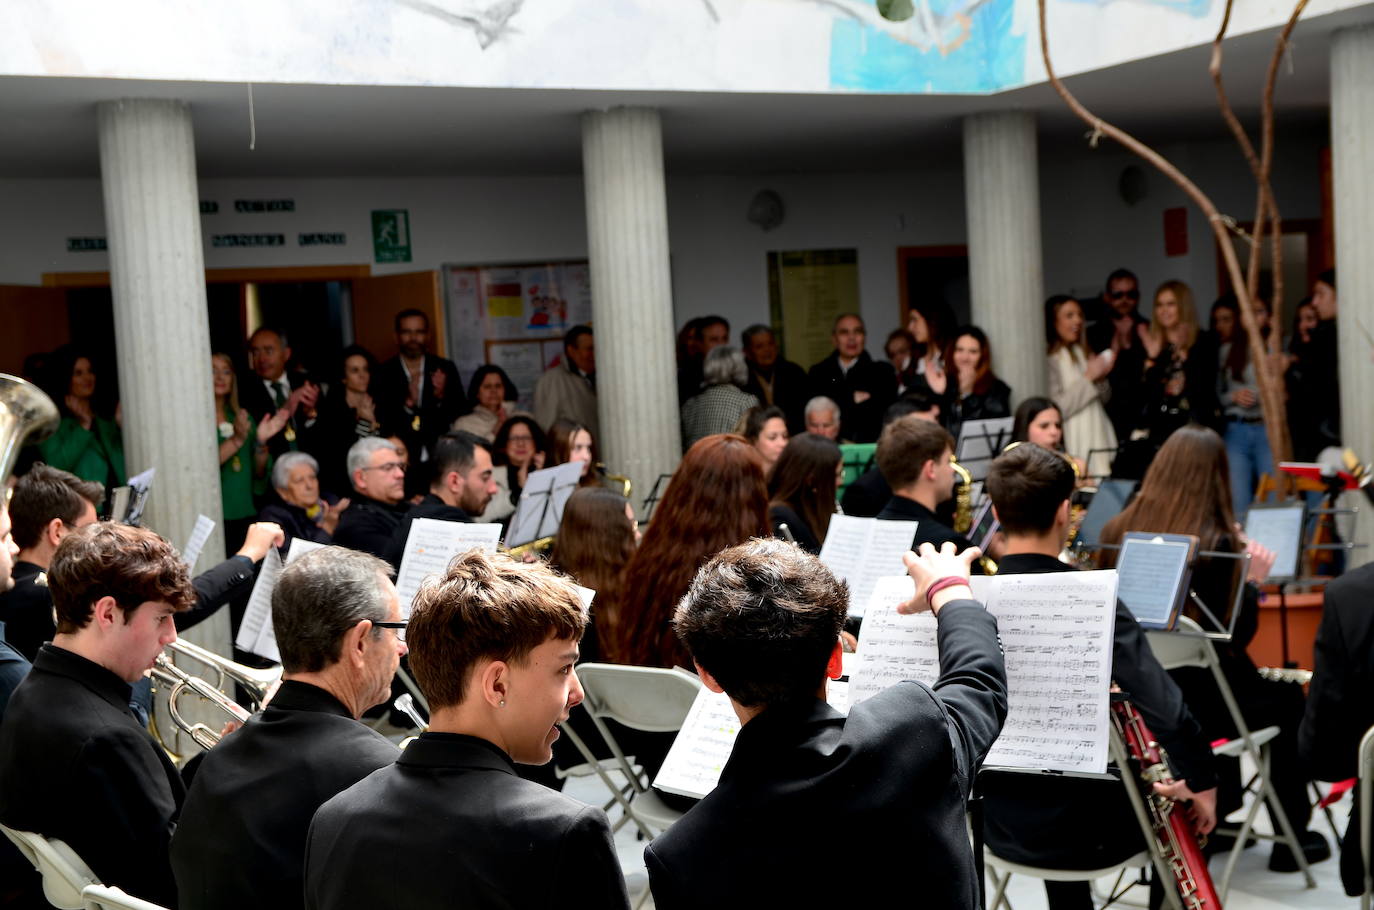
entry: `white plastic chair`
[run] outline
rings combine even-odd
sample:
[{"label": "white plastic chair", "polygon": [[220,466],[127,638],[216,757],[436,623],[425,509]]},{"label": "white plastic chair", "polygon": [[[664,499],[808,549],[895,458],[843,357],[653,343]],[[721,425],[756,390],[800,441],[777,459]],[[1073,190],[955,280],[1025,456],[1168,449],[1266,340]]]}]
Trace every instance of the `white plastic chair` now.
[{"label": "white plastic chair", "polygon": [[1371,821],[1371,811],[1374,807],[1374,726],[1361,739],[1358,758],[1359,796],[1359,818],[1361,839],[1360,843],[1363,873],[1363,892],[1361,898],[1361,910],[1371,910],[1371,903],[1374,899],[1374,874],[1371,870],[1371,835],[1374,831],[1374,825]]},{"label": "white plastic chair", "polygon": [[584,741],[566,724],[563,729],[644,836],[650,839],[681,817],[682,813],[667,806],[636,769],[607,726],[605,720],[613,720],[627,727],[646,732],[674,732],[680,729],[701,687],[701,682],[695,675],[677,670],[590,663],[580,665],[576,670],[585,695],[583,706],[614,756],[615,765],[631,784],[633,792],[627,795],[610,779],[604,760],[599,761]]},{"label": "white plastic chair", "polygon": [[[994,910],[1002,906],[1011,910],[1011,905],[1004,895],[1013,874],[1034,878],[1044,881],[1057,881],[1066,882],[1091,881],[1111,875],[1118,875],[1117,884],[1126,871],[1142,869],[1151,865],[1152,861],[1149,854],[1143,851],[1119,863],[1099,869],[1075,870],[1064,870],[1030,866],[1010,861],[998,856],[985,846],[984,860],[996,889],[986,905]],[[1114,903],[1126,889],[1118,890],[1114,887],[1104,906]]]},{"label": "white plastic chair", "polygon": [[120,889],[99,884],[90,884],[83,890],[82,895],[85,910],[167,910],[162,906],[127,894]]},{"label": "white plastic chair", "polygon": [[0,829],[16,846],[42,876],[44,894],[49,903],[62,910],[82,910],[86,906],[82,896],[83,888],[99,882],[88,866],[69,845],[59,839],[50,839],[36,833],[16,830],[0,824]]},{"label": "white plastic chair", "polygon": [[[1259,797],[1253,800],[1239,829],[1218,827],[1217,831],[1235,835],[1235,848],[1231,851],[1217,890],[1219,899],[1225,904],[1232,875],[1246,841],[1251,836],[1287,843],[1304,876],[1307,888],[1314,888],[1316,884],[1300,842],[1269,781],[1269,744],[1280,732],[1278,727],[1270,726],[1251,732],[1247,726],[1223,672],[1211,641],[1204,636],[1200,627],[1188,617],[1179,616],[1175,632],[1148,630],[1145,634],[1155,656],[1166,670],[1184,667],[1202,667],[1210,670],[1239,736],[1213,748],[1214,755],[1237,758],[1247,754],[1257,769]],[[1267,806],[1276,834],[1269,835],[1253,832],[1253,825],[1261,804]]]}]

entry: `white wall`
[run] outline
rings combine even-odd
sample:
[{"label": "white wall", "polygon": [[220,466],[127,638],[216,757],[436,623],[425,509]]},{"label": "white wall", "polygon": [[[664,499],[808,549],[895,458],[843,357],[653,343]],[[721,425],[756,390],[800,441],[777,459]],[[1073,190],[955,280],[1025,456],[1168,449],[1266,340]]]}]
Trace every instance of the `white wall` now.
[{"label": "white wall", "polygon": [[[957,161],[909,174],[820,174],[765,177],[685,176],[669,179],[670,238],[677,323],[710,312],[727,316],[736,330],[753,321],[767,321],[767,251],[849,247],[858,249],[861,299],[873,350],[899,317],[896,249],[901,246],[959,244],[965,240],[961,162]],[[207,268],[371,263],[370,210],[378,208],[409,209],[414,262],[372,265],[375,274],[436,268],[445,263],[489,263],[586,257],[586,242],[581,179],[575,175],[517,178],[203,180],[200,197],[219,202],[219,214],[202,216]],[[1148,197],[1131,208],[1117,195],[1118,174],[1135,159],[1118,150],[1087,151],[1042,141],[1040,149],[1046,292],[1095,293],[1107,272],[1121,264],[1138,272],[1146,294],[1163,279],[1180,278],[1193,285],[1201,302],[1210,301],[1216,290],[1213,244],[1203,217],[1190,213],[1188,255],[1169,259],[1163,253],[1163,209],[1186,204],[1182,193],[1146,167]],[[39,284],[44,272],[105,270],[105,253],[66,253],[65,237],[104,235],[99,180],[0,180],[0,284]],[[1164,150],[1240,221],[1253,217],[1254,194],[1244,161],[1228,142],[1211,142]],[[1318,137],[1281,138],[1275,183],[1281,209],[1290,219],[1319,217]],[[744,218],[749,201],[763,187],[781,194],[787,220],[767,234]],[[285,232],[287,245],[281,248],[211,248],[211,233]],[[294,198],[294,213],[245,214],[233,212],[235,198]],[[346,247],[298,247],[297,232],[346,232]],[[1040,337],[1039,312],[1027,315],[1027,330]]]}]

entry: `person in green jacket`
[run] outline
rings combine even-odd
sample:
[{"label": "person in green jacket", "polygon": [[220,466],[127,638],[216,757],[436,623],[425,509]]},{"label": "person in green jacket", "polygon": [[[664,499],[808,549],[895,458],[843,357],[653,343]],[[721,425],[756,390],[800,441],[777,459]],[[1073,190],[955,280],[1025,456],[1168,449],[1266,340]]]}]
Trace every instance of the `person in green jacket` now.
[{"label": "person in green jacket", "polygon": [[239,405],[234,367],[228,354],[216,352],[212,356],[212,374],[216,407],[218,455],[221,472],[221,492],[226,541],[230,546],[237,546],[256,517],[255,493],[262,493],[257,487],[267,474],[269,459],[266,441],[284,428],[289,412],[284,409],[270,415],[260,423]]},{"label": "person in green jacket", "polygon": [[96,375],[90,358],[68,347],[54,352],[51,375],[54,379],[50,393],[59,406],[62,416],[57,432],[40,444],[42,460],[53,467],[68,471],[85,480],[102,483],[108,489],[125,484],[127,479],[120,426],[120,413],[117,407],[113,420],[97,415],[94,410]]}]

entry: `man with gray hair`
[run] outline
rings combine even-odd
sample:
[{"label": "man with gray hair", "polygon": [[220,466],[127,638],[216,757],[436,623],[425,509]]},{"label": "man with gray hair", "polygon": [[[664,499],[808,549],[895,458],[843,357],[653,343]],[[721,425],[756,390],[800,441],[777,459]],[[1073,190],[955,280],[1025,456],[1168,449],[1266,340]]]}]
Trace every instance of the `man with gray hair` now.
[{"label": "man with gray hair", "polygon": [[359,440],[350,447],[347,456],[347,467],[355,492],[350,505],[341,515],[334,533],[334,543],[385,558],[392,535],[400,524],[406,509],[404,501],[406,465],[391,441],[381,437],[368,437]]},{"label": "man with gray hair", "polygon": [[705,356],[702,368],[704,389],[683,404],[681,415],[684,451],[701,438],[709,435],[733,432],[745,413],[760,403],[755,396],[744,392],[741,388],[748,379],[748,370],[743,356],[738,349],[728,345],[721,345],[711,349]]},{"label": "man with gray hair", "polygon": [[373,772],[396,761],[397,747],[358,720],[364,711],[386,700],[400,657],[406,653],[398,598],[384,561],[333,545],[301,556],[284,569],[272,596],[272,618],[283,667],[283,682],[265,710],[206,754],[190,788],[170,850],[181,904],[199,910],[302,906],[304,855],[310,821],[321,804]]},{"label": "man with gray hair", "polygon": [[831,399],[824,396],[815,396],[807,402],[804,413],[806,432],[820,436],[840,443],[840,407]]}]

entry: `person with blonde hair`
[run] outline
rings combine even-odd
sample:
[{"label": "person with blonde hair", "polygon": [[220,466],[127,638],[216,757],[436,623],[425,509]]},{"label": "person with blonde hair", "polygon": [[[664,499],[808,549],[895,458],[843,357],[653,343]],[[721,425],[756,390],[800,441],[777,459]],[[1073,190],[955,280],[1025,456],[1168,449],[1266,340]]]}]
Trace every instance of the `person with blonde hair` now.
[{"label": "person with blonde hair", "polygon": [[1219,424],[1216,379],[1217,352],[1214,337],[1200,328],[1193,293],[1187,284],[1176,280],[1163,282],[1155,292],[1151,322],[1143,338],[1146,357],[1143,378],[1145,408],[1138,429],[1145,430],[1153,448],[1157,450],[1174,431],[1191,421],[1217,429]]}]

